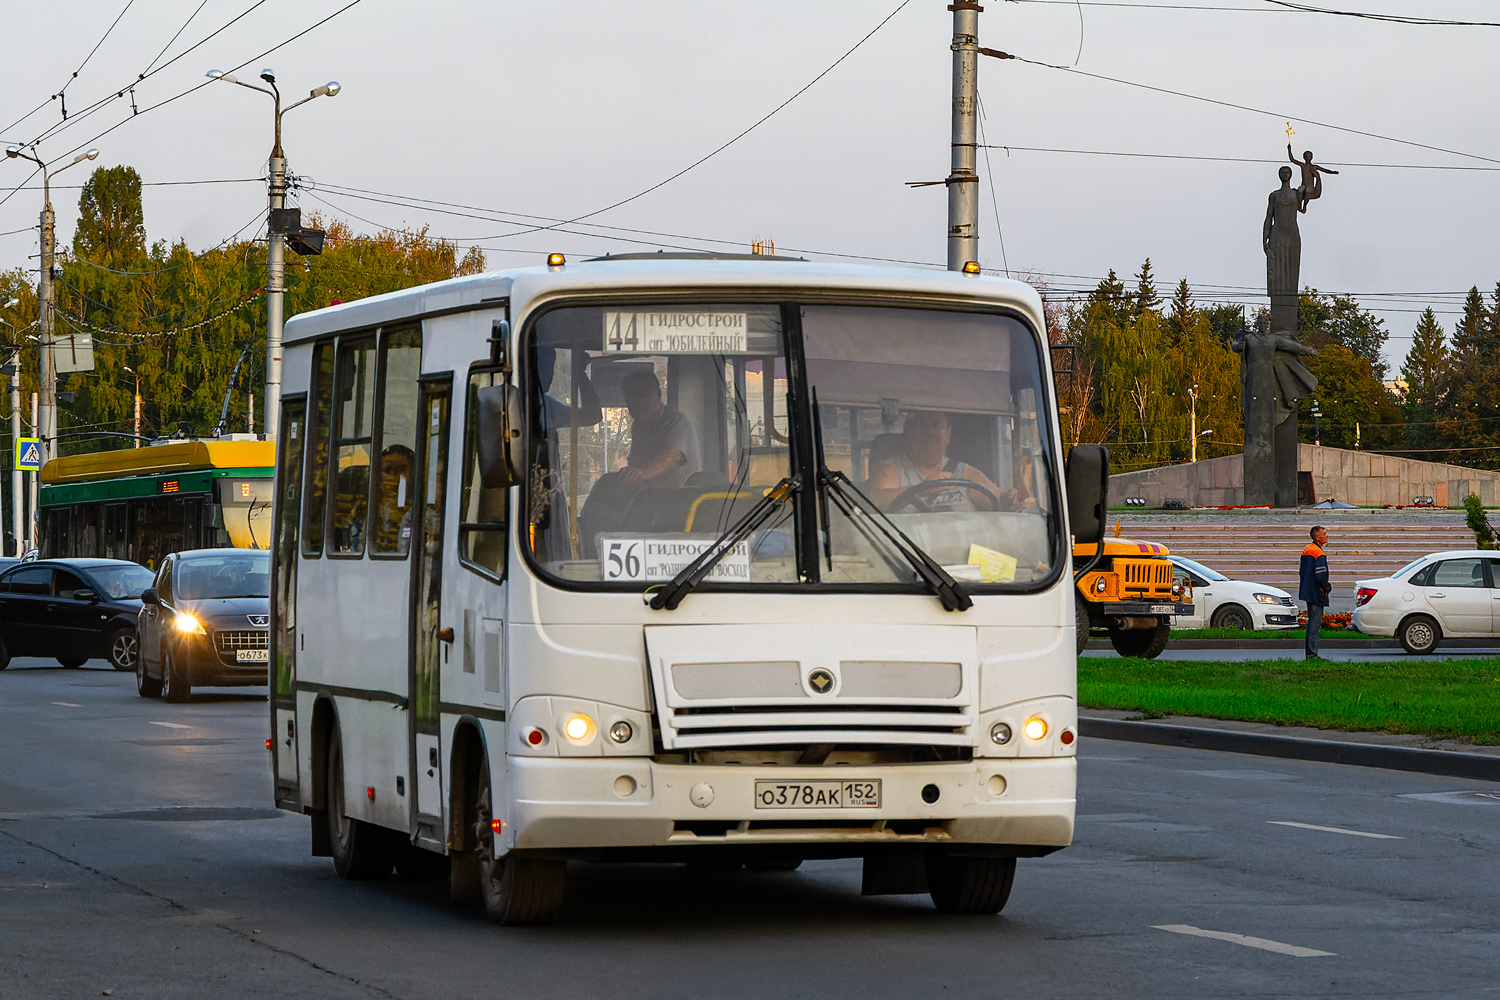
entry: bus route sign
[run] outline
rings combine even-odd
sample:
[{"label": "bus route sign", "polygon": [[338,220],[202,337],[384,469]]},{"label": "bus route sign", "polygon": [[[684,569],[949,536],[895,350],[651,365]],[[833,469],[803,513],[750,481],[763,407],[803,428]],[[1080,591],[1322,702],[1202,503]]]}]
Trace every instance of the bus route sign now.
[{"label": "bus route sign", "polygon": [[39,471],[42,463],[39,438],[31,437],[22,437],[17,439],[15,444],[14,469],[21,471]]}]

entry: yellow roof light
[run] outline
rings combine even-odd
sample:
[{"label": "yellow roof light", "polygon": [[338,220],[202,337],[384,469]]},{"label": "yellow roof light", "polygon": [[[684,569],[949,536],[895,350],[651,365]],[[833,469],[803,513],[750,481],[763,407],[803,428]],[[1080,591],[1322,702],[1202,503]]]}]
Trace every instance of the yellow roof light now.
[{"label": "yellow roof light", "polygon": [[971,275],[977,275],[981,273],[981,265],[976,261],[969,261],[964,264],[962,269],[963,273]]},{"label": "yellow roof light", "polygon": [[560,267],[565,266],[566,262],[564,254],[560,253],[549,253],[547,260],[548,267]]}]

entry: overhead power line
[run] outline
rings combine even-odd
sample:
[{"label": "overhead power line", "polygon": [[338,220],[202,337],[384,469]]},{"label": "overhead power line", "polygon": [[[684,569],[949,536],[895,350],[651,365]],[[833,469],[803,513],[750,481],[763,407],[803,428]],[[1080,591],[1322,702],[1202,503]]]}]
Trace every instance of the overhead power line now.
[{"label": "overhead power line", "polygon": [[63,118],[67,117],[66,113],[65,94],[67,89],[107,39],[133,4],[135,0],[127,0],[126,4],[94,46],[52,99],[63,99]]},{"label": "overhead power line", "polygon": [[[980,144],[979,149],[1001,149],[1005,151],[1083,155],[1174,160],[1256,164],[1274,164],[1288,162],[1274,158],[1254,157],[1240,157],[1134,152],[1129,151],[1034,147],[992,144],[988,145]],[[1481,172],[1500,172],[1500,166],[1413,164],[1379,163],[1342,161],[1319,161],[1329,166],[1380,169],[1425,170]]]},{"label": "overhead power line", "polygon": [[1500,27],[1500,23],[1493,22],[1457,20],[1332,9],[1291,2],[1287,0],[1263,0],[1263,2],[1294,11],[1365,19],[1404,24],[1430,26],[1477,26]]},{"label": "overhead power line", "polygon": [[1277,14],[1308,13],[1368,19],[1395,23],[1425,26],[1500,26],[1494,22],[1446,19],[1340,10],[1278,0],[1261,0],[1274,7],[1253,7],[1198,4],[1182,4],[1123,2],[1119,0],[1009,0],[1009,2],[1044,5],[1073,6],[1147,10],[1225,12],[1255,14]]},{"label": "overhead power line", "polygon": [[1282,113],[1169,89],[1148,84],[1093,73],[1072,67],[1038,61],[992,49],[980,48],[981,53],[997,58],[1009,60],[1093,79],[1270,117],[1280,120],[1296,121],[1336,131],[1495,164],[1500,164],[1499,159],[1320,121],[1298,115]]}]

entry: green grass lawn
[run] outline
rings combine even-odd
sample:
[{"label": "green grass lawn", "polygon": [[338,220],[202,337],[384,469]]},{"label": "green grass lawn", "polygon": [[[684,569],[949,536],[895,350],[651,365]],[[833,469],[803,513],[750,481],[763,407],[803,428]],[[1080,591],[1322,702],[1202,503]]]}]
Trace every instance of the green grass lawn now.
[{"label": "green grass lawn", "polygon": [[[1172,639],[1282,639],[1303,638],[1306,630],[1302,627],[1252,630],[1209,627],[1200,629],[1183,629],[1173,628],[1171,633]],[[1324,627],[1318,632],[1321,638],[1371,638],[1351,629],[1332,629]]]},{"label": "green grass lawn", "polygon": [[1149,717],[1180,715],[1348,730],[1416,734],[1494,745],[1500,743],[1500,658],[1453,660],[1407,660],[1388,663],[1311,663],[1280,661],[1238,662],[1079,658],[1079,704],[1084,707],[1132,710]]}]

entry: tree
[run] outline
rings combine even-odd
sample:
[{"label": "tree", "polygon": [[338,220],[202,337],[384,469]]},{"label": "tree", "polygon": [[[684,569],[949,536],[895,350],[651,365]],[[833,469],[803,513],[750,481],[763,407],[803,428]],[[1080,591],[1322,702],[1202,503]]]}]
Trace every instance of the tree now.
[{"label": "tree", "polygon": [[[1398,447],[1404,436],[1401,412],[1368,359],[1357,355],[1343,344],[1327,343],[1318,354],[1304,359],[1307,366],[1319,380],[1316,396],[1322,410],[1321,439],[1324,445],[1352,449],[1357,445],[1366,450]],[[1314,426],[1304,419],[1299,426],[1299,439],[1309,442],[1313,440]]]},{"label": "tree", "polygon": [[123,165],[96,169],[84,185],[79,200],[80,217],[73,241],[73,254],[109,268],[126,269],[139,263],[146,254],[146,239],[140,177],[133,167]]},{"label": "tree", "polygon": [[1468,464],[1494,468],[1500,457],[1493,449],[1500,437],[1500,359],[1496,353],[1500,345],[1492,315],[1477,287],[1471,287],[1465,301],[1463,314],[1454,330],[1446,391],[1438,407],[1439,433],[1443,446],[1467,450],[1453,454],[1452,458],[1469,458]]},{"label": "tree", "polygon": [[1170,311],[1167,322],[1167,328],[1173,339],[1174,344],[1180,340],[1185,330],[1196,322],[1199,311],[1192,300],[1190,288],[1185,277],[1180,280],[1170,304]]},{"label": "tree", "polygon": [[1407,385],[1402,406],[1404,418],[1408,426],[1407,445],[1414,448],[1433,448],[1439,440],[1434,424],[1447,387],[1450,357],[1443,330],[1430,307],[1421,314],[1416,327],[1412,345],[1407,354],[1400,373]]},{"label": "tree", "polygon": [[1299,300],[1299,327],[1303,340],[1320,349],[1327,344],[1339,344],[1369,362],[1377,378],[1382,381],[1386,378],[1386,365],[1382,352],[1389,335],[1382,320],[1361,308],[1356,300],[1349,296],[1322,297],[1313,289],[1305,289]]},{"label": "tree", "polygon": [[1114,270],[1110,269],[1106,277],[1090,292],[1085,305],[1085,321],[1090,323],[1110,322],[1117,326],[1122,326],[1130,319],[1131,301]]},{"label": "tree", "polygon": [[1160,311],[1161,301],[1156,289],[1149,256],[1136,275],[1137,284],[1135,294],[1131,297],[1130,318],[1138,318],[1146,313]]}]

